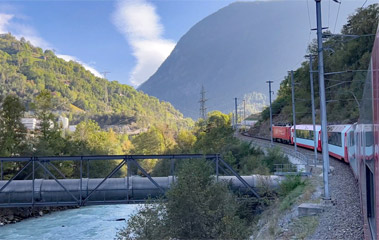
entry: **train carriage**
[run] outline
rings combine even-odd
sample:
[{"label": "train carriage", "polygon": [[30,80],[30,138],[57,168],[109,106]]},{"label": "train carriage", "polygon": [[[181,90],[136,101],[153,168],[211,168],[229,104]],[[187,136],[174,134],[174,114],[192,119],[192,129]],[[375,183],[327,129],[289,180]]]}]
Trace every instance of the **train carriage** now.
[{"label": "train carriage", "polygon": [[348,163],[349,162],[348,158],[348,154],[347,141],[349,130],[351,129],[352,125],[330,125],[326,128],[328,128],[328,141],[329,155],[336,158],[340,160],[343,160]]},{"label": "train carriage", "polygon": [[347,134],[346,144],[347,150],[347,158],[346,158],[348,161],[355,177],[356,178],[358,178],[358,164],[356,158],[356,138],[355,134],[356,134],[357,125],[356,123],[352,125]]},{"label": "train carriage", "polygon": [[[319,125],[315,125],[316,134],[313,130],[313,125],[296,125],[296,145],[302,147],[310,149],[314,149],[314,137],[316,137],[317,147],[319,151],[321,151],[320,146],[321,146],[320,137],[321,126]],[[291,143],[293,144],[295,143],[294,138],[294,128],[292,125],[291,130]]]},{"label": "train carriage", "polygon": [[362,100],[360,104],[360,113],[359,120],[354,131],[355,141],[355,156],[360,190],[361,204],[364,221],[364,231],[366,239],[379,239],[379,164],[379,91],[379,28],[378,27],[372,52],[370,65],[363,91]]}]

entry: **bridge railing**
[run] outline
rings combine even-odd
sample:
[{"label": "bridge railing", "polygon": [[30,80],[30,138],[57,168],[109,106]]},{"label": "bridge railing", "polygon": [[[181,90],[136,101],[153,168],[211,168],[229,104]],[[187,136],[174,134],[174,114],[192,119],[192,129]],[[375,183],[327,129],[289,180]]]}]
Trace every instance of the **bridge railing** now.
[{"label": "bridge railing", "polygon": [[[163,195],[171,183],[175,181],[175,165],[177,160],[194,159],[205,159],[212,162],[215,169],[215,176],[218,181],[220,175],[225,175],[234,176],[246,190],[259,199],[259,196],[252,186],[243,179],[230,165],[225,162],[219,154],[210,154],[206,155],[196,154],[182,154],[178,155],[129,155],[83,156],[64,156],[42,157],[6,157],[0,158],[1,169],[0,174],[0,207],[41,206],[74,205],[80,206],[94,204],[121,203],[127,203],[136,202],[130,194],[137,194],[131,188],[132,181],[147,185],[145,191],[153,196]],[[170,160],[170,175],[173,177],[167,181],[168,177],[162,178],[156,177],[154,178],[141,166],[140,161],[147,159]],[[117,160],[117,165],[107,173],[106,177],[98,178],[91,178],[90,163],[94,161],[110,161]],[[78,179],[68,179],[60,169],[60,165],[69,161],[76,162],[77,174]],[[4,164],[10,164],[17,165],[20,169],[11,176],[7,175],[8,179],[4,180]],[[107,188],[112,188],[120,191],[122,200],[118,200],[106,199],[107,195]],[[45,192],[41,192],[42,181],[49,182],[50,186],[49,195]],[[126,168],[126,176],[123,178],[111,178],[119,174],[121,168]],[[144,178],[132,176],[131,169],[135,168]],[[54,198],[57,194],[65,193],[65,196],[61,196],[64,201],[60,201]],[[40,201],[41,194],[50,201]],[[14,197],[17,194],[12,193],[12,189],[18,191],[18,195]],[[27,189],[20,189],[20,186],[24,187],[28,185]],[[94,195],[96,200],[91,199]],[[97,199],[104,197],[101,201]],[[120,194],[116,197],[120,198]]]}]

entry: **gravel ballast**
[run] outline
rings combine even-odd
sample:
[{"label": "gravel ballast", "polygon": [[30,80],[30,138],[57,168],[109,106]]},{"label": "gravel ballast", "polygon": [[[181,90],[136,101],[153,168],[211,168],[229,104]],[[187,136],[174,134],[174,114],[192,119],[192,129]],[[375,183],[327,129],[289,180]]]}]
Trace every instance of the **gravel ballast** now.
[{"label": "gravel ballast", "polygon": [[326,209],[320,217],[319,225],[314,234],[308,239],[355,239],[364,239],[363,230],[363,218],[361,212],[359,191],[358,184],[349,165],[336,159],[330,158],[330,165],[335,169],[329,176],[329,186],[330,192],[334,205]]},{"label": "gravel ballast", "polygon": [[[346,239],[351,240],[360,239],[364,239],[363,228],[363,217],[361,212],[359,190],[358,184],[349,165],[333,158],[330,158],[330,165],[333,170],[329,175],[329,190],[334,204],[326,208],[319,218],[319,224],[314,233],[306,239],[314,240],[325,239]],[[298,151],[308,155],[313,152],[312,151],[298,147]],[[293,149],[293,146],[276,143],[274,143],[282,148],[289,148]],[[239,138],[246,141],[251,140],[253,138],[239,135]],[[254,139],[254,141],[262,142],[264,140]],[[318,158],[321,160],[321,154],[318,154]],[[323,187],[322,182],[320,182],[322,190],[323,192]]]}]

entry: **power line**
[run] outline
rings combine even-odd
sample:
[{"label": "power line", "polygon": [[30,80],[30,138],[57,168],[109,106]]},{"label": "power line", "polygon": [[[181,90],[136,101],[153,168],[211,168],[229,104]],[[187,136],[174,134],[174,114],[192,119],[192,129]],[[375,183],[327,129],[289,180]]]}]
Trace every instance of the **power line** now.
[{"label": "power line", "polygon": [[335,23],[333,32],[335,33],[336,27],[338,20],[340,10],[341,2],[336,2],[340,5],[338,5],[338,9]]},{"label": "power line", "polygon": [[312,29],[311,22],[310,14],[309,5],[308,1],[310,0],[306,0],[307,5],[307,9],[308,17],[309,25],[310,29]]},{"label": "power line", "polygon": [[330,27],[330,12],[331,0],[329,0],[328,13],[328,27]]},{"label": "power line", "polygon": [[369,0],[366,0],[363,4],[361,8],[363,8],[367,2]]}]

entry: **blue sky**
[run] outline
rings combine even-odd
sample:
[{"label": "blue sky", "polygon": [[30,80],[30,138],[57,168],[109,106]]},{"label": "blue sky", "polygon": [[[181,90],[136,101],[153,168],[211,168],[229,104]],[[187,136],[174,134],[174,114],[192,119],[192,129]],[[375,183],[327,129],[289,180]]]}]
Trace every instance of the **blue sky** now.
[{"label": "blue sky", "polygon": [[[159,1],[141,0],[111,1],[36,1],[31,0],[27,1],[0,1],[0,32],[10,32],[17,37],[23,36],[34,44],[45,49],[54,49],[57,54],[67,60],[76,60],[97,74],[104,71],[109,71],[108,79],[135,86],[146,80],[159,66],[168,55],[182,35],[186,33],[198,21],[233,2],[232,0],[163,0]],[[337,32],[342,24],[346,22],[346,17],[363,4],[366,0],[342,0],[339,13],[337,18],[338,5],[329,0],[323,0],[324,10],[324,25],[329,24],[333,30],[336,18],[337,20]],[[311,26],[314,27],[314,0],[302,0],[304,11],[310,11]],[[376,2],[378,0],[368,0],[366,5]],[[307,19],[299,19],[299,21],[310,21]]]}]

